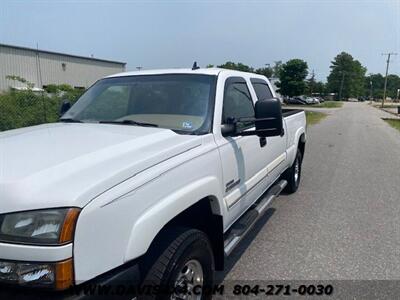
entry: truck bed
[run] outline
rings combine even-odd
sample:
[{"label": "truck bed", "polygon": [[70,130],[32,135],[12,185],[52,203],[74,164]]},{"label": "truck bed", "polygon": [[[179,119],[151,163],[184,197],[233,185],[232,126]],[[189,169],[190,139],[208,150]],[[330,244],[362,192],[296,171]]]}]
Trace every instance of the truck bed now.
[{"label": "truck bed", "polygon": [[285,109],[287,108],[283,109],[282,107],[282,115],[284,118],[301,112],[304,112],[304,110],[300,109]]}]

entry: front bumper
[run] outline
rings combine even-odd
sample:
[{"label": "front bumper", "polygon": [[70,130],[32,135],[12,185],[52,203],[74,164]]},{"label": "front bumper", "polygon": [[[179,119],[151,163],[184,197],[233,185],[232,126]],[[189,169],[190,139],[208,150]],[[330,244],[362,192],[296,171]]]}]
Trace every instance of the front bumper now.
[{"label": "front bumper", "polygon": [[0,299],[15,300],[87,300],[114,299],[119,300],[132,299],[136,297],[141,280],[139,266],[137,262],[132,262],[107,273],[86,283],[73,287],[68,290],[60,292],[37,289],[16,287],[5,285],[0,285]]}]

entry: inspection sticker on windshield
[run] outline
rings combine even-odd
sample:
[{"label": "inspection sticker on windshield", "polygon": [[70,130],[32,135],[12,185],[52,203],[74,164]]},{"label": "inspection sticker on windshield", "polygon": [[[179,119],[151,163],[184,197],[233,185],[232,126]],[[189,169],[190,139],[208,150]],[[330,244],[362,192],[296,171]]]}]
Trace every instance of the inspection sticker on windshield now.
[{"label": "inspection sticker on windshield", "polygon": [[182,127],[186,129],[192,129],[193,125],[192,127],[192,122],[188,121],[186,121],[182,123]]}]

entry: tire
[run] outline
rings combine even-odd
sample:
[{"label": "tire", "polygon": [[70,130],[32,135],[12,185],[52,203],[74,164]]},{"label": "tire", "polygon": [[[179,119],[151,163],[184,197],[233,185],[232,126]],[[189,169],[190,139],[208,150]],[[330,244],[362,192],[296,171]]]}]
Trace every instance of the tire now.
[{"label": "tire", "polygon": [[[188,297],[187,299],[211,299],[211,295],[205,293],[208,287],[212,286],[214,279],[214,258],[211,244],[205,233],[196,229],[180,228],[175,228],[167,229],[162,235],[161,240],[152,247],[155,251],[149,253],[151,262],[148,267],[148,271],[143,281],[143,287],[152,287],[152,290],[159,288],[160,290],[152,295],[146,295],[139,299],[175,299],[170,296],[182,294],[189,289],[193,290],[193,286],[196,286],[195,292],[201,292],[201,296],[192,294],[192,298]],[[192,279],[193,285],[187,277],[183,275],[185,270],[190,274],[189,270],[195,270],[195,278]],[[201,270],[203,281],[198,283],[195,279],[201,278],[199,268]]]},{"label": "tire", "polygon": [[301,179],[302,159],[302,155],[300,151],[298,150],[296,154],[295,160],[291,167],[285,171],[283,175],[283,179],[287,180],[288,183],[284,191],[288,193],[295,193],[297,190],[300,184]]}]

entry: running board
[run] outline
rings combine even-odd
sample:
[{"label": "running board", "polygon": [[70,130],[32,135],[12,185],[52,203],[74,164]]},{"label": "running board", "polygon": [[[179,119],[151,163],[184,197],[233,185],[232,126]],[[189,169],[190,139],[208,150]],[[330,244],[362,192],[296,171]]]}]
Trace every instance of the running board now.
[{"label": "running board", "polygon": [[287,185],[287,180],[280,180],[265,193],[257,202],[232,225],[228,232],[224,242],[224,251],[226,256],[230,255],[234,249],[239,243],[246,235],[255,224],[264,214],[267,210],[268,205],[276,198],[278,197],[281,192]]}]

